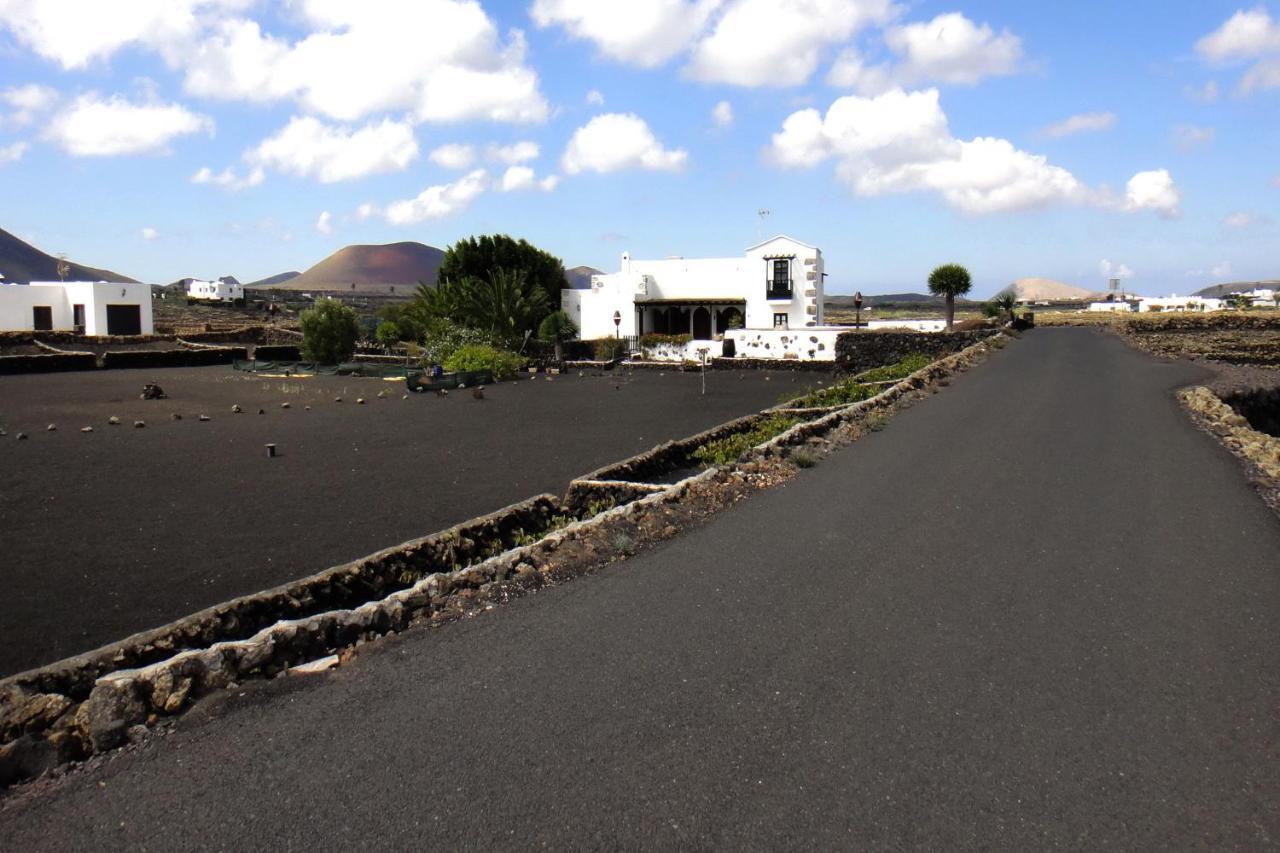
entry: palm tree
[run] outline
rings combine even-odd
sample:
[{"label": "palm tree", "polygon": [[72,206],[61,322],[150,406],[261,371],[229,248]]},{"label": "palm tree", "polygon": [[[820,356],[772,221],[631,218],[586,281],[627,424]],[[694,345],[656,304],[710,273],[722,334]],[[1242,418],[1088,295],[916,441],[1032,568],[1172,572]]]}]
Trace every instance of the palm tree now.
[{"label": "palm tree", "polygon": [[547,312],[547,297],[544,291],[531,283],[524,271],[500,269],[492,271],[487,279],[469,279],[462,288],[461,301],[461,318],[465,325],[487,332],[496,339],[514,346],[525,333],[536,328],[537,323]]},{"label": "palm tree", "polygon": [[562,361],[562,344],[577,337],[578,329],[570,317],[564,311],[556,311],[546,316],[542,321],[538,330],[538,336],[541,341],[554,343],[554,356],[557,363]]},{"label": "palm tree", "polygon": [[954,321],[954,306],[956,297],[968,293],[971,287],[971,277],[966,268],[957,264],[945,264],[934,269],[928,279],[928,286],[931,294],[944,296],[946,301],[946,327],[949,332],[953,329]]}]

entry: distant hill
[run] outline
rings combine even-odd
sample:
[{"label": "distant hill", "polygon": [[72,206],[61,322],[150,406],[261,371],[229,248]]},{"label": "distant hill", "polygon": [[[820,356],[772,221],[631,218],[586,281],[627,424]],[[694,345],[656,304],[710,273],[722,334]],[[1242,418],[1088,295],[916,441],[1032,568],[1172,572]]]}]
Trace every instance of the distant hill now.
[{"label": "distant hill", "polygon": [[1223,298],[1233,293],[1246,292],[1259,288],[1266,289],[1274,289],[1280,286],[1280,280],[1266,280],[1268,281],[1240,282],[1225,283],[1208,287],[1194,293],[1194,296],[1209,298]]},{"label": "distant hill", "polygon": [[269,287],[286,283],[302,275],[300,271],[287,271],[258,280],[250,283],[244,286],[252,288],[259,287]]},{"label": "distant hill", "polygon": [[602,275],[603,271],[587,266],[578,266],[564,271],[570,288],[575,289],[589,289],[592,275]]},{"label": "distant hill", "polygon": [[1018,295],[1019,300],[1028,301],[1081,301],[1090,299],[1095,296],[1096,292],[1083,288],[1048,279],[1038,278],[1024,278],[1016,281],[1010,286]]},{"label": "distant hill", "polygon": [[444,254],[442,250],[416,242],[401,242],[381,245],[351,245],[341,249],[299,275],[273,285],[252,285],[303,291],[331,291],[386,294],[391,292],[407,294],[421,282],[433,285]]},{"label": "distant hill", "polygon": [[[0,228],[0,272],[4,277],[2,281],[10,283],[28,283],[32,281],[55,281],[59,279],[57,268],[59,259],[37,249]],[[66,280],[91,281],[102,281],[132,283],[136,280],[109,270],[89,267],[69,261],[70,271]]]}]

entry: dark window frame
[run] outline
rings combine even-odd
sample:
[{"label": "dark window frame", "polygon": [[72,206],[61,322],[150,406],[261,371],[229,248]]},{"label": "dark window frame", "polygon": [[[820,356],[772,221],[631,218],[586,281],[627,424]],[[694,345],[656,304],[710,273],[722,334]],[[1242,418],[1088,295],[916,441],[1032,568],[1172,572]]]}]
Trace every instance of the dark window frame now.
[{"label": "dark window frame", "polygon": [[773,316],[774,328],[779,329],[777,328],[789,329],[789,313],[785,312],[774,312]]},{"label": "dark window frame", "polygon": [[791,275],[791,259],[785,258],[773,258],[768,260],[772,266],[767,270],[766,287],[766,299],[771,300],[789,300],[793,298],[793,281]]}]

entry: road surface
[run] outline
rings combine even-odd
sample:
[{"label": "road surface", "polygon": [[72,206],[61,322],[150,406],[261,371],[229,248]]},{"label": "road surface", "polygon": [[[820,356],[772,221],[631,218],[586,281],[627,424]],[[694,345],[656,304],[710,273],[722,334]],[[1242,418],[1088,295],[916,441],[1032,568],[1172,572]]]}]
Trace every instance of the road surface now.
[{"label": "road surface", "polygon": [[789,484],[754,497],[702,527],[602,573],[528,598],[469,622],[392,638],[330,676],[272,682],[204,702],[168,737],[42,790],[12,798],[0,816],[0,836],[8,849],[408,849],[507,848],[932,849],[1261,849],[1280,845],[1280,526],[1247,483],[1236,461],[1188,423],[1171,391],[1199,376],[1197,367],[1163,364],[1091,329],[1038,330]]}]

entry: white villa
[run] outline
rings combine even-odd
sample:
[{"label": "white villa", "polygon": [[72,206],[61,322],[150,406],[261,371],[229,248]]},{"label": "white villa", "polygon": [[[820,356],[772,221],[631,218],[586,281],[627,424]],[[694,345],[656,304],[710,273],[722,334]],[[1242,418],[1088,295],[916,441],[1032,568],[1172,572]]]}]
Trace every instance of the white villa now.
[{"label": "white villa", "polygon": [[1221,310],[1224,306],[1224,300],[1216,298],[1191,296],[1181,297],[1175,295],[1170,297],[1144,297],[1138,301],[1136,310],[1141,313],[1156,311],[1214,311]]},{"label": "white villa", "polygon": [[785,236],[778,236],[747,249],[743,256],[730,258],[637,260],[624,252],[619,272],[592,276],[589,289],[563,289],[561,309],[576,323],[581,339],[642,335],[651,333],[689,334],[696,340],[711,340],[732,328],[798,330],[823,325],[823,259],[821,249]]},{"label": "white villa", "polygon": [[100,282],[33,282],[29,284],[0,284],[0,331],[72,331],[90,335],[137,335],[154,333],[151,285],[138,283],[112,283]]},{"label": "white villa", "polygon": [[234,301],[240,301],[244,299],[244,292],[243,287],[239,282],[225,278],[209,281],[194,279],[187,280],[187,299],[219,302]]}]

